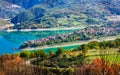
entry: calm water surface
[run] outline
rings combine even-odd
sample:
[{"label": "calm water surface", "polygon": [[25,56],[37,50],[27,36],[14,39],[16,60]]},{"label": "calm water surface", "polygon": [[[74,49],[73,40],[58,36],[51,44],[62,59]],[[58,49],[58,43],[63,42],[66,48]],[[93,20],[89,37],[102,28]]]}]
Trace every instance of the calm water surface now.
[{"label": "calm water surface", "polygon": [[[3,54],[9,54],[18,52],[21,50],[14,50],[15,48],[19,48],[19,47],[24,41],[33,40],[40,38],[44,38],[49,36],[62,34],[66,34],[75,31],[73,30],[60,30],[58,31],[38,31],[24,32],[18,32],[20,31],[12,32],[0,32],[0,55]],[[49,51],[50,50],[56,51],[56,48],[49,48],[44,50],[47,54]],[[68,46],[62,48],[64,49],[68,49],[75,48],[78,46],[74,45],[76,46]]]}]

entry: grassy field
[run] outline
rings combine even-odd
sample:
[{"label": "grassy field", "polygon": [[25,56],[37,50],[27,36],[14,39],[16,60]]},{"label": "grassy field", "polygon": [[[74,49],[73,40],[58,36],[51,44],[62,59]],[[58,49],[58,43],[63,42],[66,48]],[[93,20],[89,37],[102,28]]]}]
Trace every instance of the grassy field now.
[{"label": "grassy field", "polygon": [[[91,61],[97,58],[101,58],[104,59],[112,64],[112,63],[116,62],[120,63],[120,53],[117,51],[120,49],[115,48],[117,49],[110,49],[106,50],[108,49],[104,50],[89,50],[88,53],[85,54],[88,56],[87,60]],[[90,63],[90,62],[89,61],[89,63]]]},{"label": "grassy field", "polygon": [[[86,59],[86,63],[89,63],[89,65],[92,61],[93,60],[97,58],[101,58],[106,60],[110,62],[111,64],[115,62],[116,62],[120,63],[120,53],[117,51],[120,49],[116,48],[114,49],[113,47],[112,49],[98,50],[92,49],[94,50],[88,50],[86,54],[87,58]],[[64,52],[68,55],[77,56],[83,52],[81,51],[75,51],[73,52],[69,51]]]}]

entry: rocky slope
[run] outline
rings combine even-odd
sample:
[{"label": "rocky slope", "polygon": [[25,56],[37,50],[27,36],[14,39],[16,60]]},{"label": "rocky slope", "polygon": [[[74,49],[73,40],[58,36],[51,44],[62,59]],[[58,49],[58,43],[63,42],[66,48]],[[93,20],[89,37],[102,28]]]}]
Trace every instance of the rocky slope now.
[{"label": "rocky slope", "polygon": [[23,11],[24,9],[19,6],[15,4],[9,3],[5,1],[1,0],[0,3],[0,18],[7,19],[13,18],[14,17],[19,13]]}]

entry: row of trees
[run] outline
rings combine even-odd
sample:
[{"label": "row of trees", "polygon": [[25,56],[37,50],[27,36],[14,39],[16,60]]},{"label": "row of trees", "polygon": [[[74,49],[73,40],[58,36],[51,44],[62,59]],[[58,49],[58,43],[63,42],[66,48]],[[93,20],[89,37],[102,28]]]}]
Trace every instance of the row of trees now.
[{"label": "row of trees", "polygon": [[104,41],[100,42],[94,41],[90,42],[87,44],[80,45],[77,49],[74,50],[84,50],[82,51],[93,49],[101,49],[114,48],[120,48],[120,39],[115,39],[117,40]]},{"label": "row of trees", "polygon": [[32,52],[26,50],[22,51],[19,53],[14,54],[12,55],[16,55],[22,58],[29,59],[30,58],[41,57],[46,58],[50,55],[60,56],[58,55],[63,54],[64,50],[61,48],[57,48],[57,51],[54,53],[51,49],[48,54],[43,51],[45,50],[36,50]]}]

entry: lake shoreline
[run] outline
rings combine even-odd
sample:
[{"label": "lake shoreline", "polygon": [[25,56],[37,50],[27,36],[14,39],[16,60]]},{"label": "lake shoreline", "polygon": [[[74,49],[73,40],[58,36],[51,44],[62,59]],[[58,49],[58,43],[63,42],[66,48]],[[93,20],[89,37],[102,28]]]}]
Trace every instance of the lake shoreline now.
[{"label": "lake shoreline", "polygon": [[49,28],[41,29],[43,28],[37,29],[19,29],[21,30],[15,29],[6,29],[5,31],[9,32],[20,31],[25,31],[23,32],[32,31],[51,31],[64,30],[72,30],[83,29],[87,27],[82,27],[74,28],[76,27],[72,27],[70,28]]},{"label": "lake shoreline", "polygon": [[85,41],[78,41],[72,42],[62,43],[55,45],[50,45],[42,46],[33,48],[29,48],[19,49],[22,50],[26,50],[31,51],[38,50],[42,49],[40,50],[45,49],[54,48],[63,47],[72,46],[79,45],[86,44],[92,41],[99,41],[97,42],[105,41],[114,40],[120,37],[112,36],[106,36],[108,37],[104,37],[97,39],[93,39]]}]

